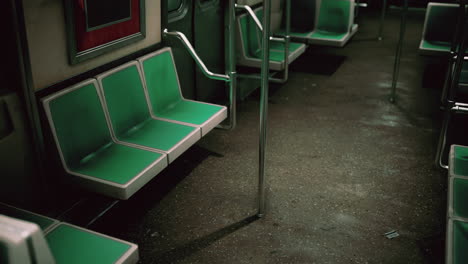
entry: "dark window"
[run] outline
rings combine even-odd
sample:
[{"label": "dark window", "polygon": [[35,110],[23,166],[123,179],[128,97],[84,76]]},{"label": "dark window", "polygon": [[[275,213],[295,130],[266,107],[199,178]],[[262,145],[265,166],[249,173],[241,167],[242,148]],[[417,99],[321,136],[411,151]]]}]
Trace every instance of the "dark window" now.
[{"label": "dark window", "polygon": [[91,31],[97,29],[102,28],[106,26],[126,21],[131,19],[131,0],[85,0],[85,11],[86,15],[87,31]]}]

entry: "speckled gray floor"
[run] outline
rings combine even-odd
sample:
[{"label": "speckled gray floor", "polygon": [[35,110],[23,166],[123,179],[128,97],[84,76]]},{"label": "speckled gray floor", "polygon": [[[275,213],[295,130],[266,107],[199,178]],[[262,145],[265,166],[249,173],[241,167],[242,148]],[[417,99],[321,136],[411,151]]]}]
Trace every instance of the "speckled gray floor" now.
[{"label": "speckled gray floor", "polygon": [[[268,212],[262,220],[255,217],[256,210],[258,131],[258,96],[253,95],[239,105],[238,127],[232,132],[216,130],[204,138],[129,201],[119,204],[95,225],[95,229],[136,243],[140,246],[141,263],[439,263],[443,254],[443,238],[445,221],[446,177],[444,172],[434,169],[433,160],[439,126],[437,98],[439,91],[435,77],[425,76],[430,79],[423,82],[426,65],[434,60],[421,57],[417,52],[424,14],[416,11],[410,14],[408,32],[403,53],[397,105],[388,104],[388,98],[394,55],[398,34],[398,15],[393,11],[387,21],[384,42],[373,41],[377,31],[376,15],[362,13],[360,32],[344,49],[313,49],[315,53],[341,55],[347,58],[332,76],[292,72],[289,83],[271,90],[267,158]],[[382,234],[395,229],[401,236],[389,240]]]}]

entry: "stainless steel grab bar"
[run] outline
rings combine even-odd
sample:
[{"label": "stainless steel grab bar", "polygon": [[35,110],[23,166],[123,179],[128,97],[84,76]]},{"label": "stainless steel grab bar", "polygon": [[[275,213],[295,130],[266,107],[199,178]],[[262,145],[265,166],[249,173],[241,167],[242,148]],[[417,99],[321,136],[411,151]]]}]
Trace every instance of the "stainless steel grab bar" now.
[{"label": "stainless steel grab bar", "polygon": [[163,33],[165,37],[170,36],[176,37],[181,40],[181,41],[187,49],[189,53],[195,61],[202,71],[206,77],[207,77],[214,80],[229,81],[230,77],[227,75],[214,73],[209,70],[200,58],[193,47],[190,42],[183,33],[176,31],[168,31],[168,29],[164,29]]}]

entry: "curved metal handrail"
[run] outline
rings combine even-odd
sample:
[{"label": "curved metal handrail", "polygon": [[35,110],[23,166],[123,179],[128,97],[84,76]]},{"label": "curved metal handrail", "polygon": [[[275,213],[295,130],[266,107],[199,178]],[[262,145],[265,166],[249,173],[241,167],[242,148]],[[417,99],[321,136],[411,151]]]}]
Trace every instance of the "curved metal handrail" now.
[{"label": "curved metal handrail", "polygon": [[182,32],[174,31],[169,31],[168,29],[164,29],[163,33],[165,37],[170,36],[176,37],[181,40],[181,41],[187,49],[189,53],[203,72],[205,76],[211,79],[216,80],[226,81],[230,81],[231,78],[227,75],[214,73],[209,70],[200,58],[193,47],[190,42],[187,38]]}]

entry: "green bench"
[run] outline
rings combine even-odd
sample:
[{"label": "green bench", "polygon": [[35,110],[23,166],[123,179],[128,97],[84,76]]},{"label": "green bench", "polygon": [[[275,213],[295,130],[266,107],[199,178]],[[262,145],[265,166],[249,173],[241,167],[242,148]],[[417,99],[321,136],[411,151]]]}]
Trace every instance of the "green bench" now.
[{"label": "green bench", "polygon": [[[249,14],[245,13],[237,17],[237,64],[241,66],[257,68],[261,68],[261,31],[256,24],[252,17]],[[286,66],[285,55],[285,44],[280,42],[270,41],[270,70],[279,71],[285,70]],[[290,42],[288,56],[288,62],[289,64],[298,58],[301,54],[305,52],[306,45],[301,43]],[[253,11],[260,21],[263,19],[263,7],[259,7]],[[272,32],[274,33],[276,29],[272,28]],[[271,24],[279,24],[273,22]]]},{"label": "green bench", "polygon": [[[57,220],[0,203],[0,263],[11,264],[19,264],[28,263],[47,264],[51,263],[64,264],[89,264],[136,263],[138,260],[138,246],[132,243],[124,241],[69,224],[57,221]],[[23,221],[15,220],[19,219]]]},{"label": "green bench", "polygon": [[451,47],[451,43],[453,39],[457,22],[459,4],[439,3],[430,2],[427,6],[425,20],[422,35],[422,39],[420,43],[419,50],[422,54],[431,55],[440,55],[449,54]]},{"label": "green bench", "polygon": [[127,199],[163,169],[168,165],[167,158],[163,152],[148,151],[127,146],[116,142],[109,129],[101,100],[97,88],[97,81],[93,79],[85,81],[43,99],[44,108],[53,134],[64,169],[80,185],[86,189],[119,199]]},{"label": "green bench", "polygon": [[147,102],[139,68],[138,63],[134,61],[121,66],[117,68],[96,77],[97,78],[104,103],[106,114],[109,118],[112,130],[118,143],[134,147],[139,147],[157,152],[162,151],[167,154],[169,163],[173,162],[177,157],[198,141],[201,137],[199,128],[168,121],[152,116]]},{"label": "green bench", "polygon": [[468,263],[468,178],[468,146],[452,145],[450,150],[449,159],[449,170],[448,207],[446,250],[446,263],[450,264],[454,263],[459,264],[464,263]]},{"label": "green bench", "polygon": [[459,145],[452,145],[450,149],[449,158],[449,173],[450,177],[468,177],[468,147]]},{"label": "green bench", "polygon": [[84,188],[116,199],[128,199],[176,158],[227,117],[227,107],[199,102],[184,99],[181,93],[172,53],[170,48],[165,48],[97,76],[97,80],[93,79],[87,80],[43,99],[44,107],[64,169],[79,184]]},{"label": "green bench", "polygon": [[337,47],[344,47],[350,39],[358,32],[358,25],[354,24],[355,4],[355,0],[322,0],[316,2],[315,14],[311,15],[315,17],[315,26],[312,31],[302,31],[290,32],[290,36],[295,39],[307,42],[309,44]]},{"label": "green bench", "polygon": [[205,135],[227,118],[227,108],[223,106],[185,99],[182,94],[180,85],[171,48],[164,48],[142,57],[138,59],[142,76],[144,81],[144,87],[147,94],[149,104],[153,117],[171,121],[200,128],[202,137]]}]

